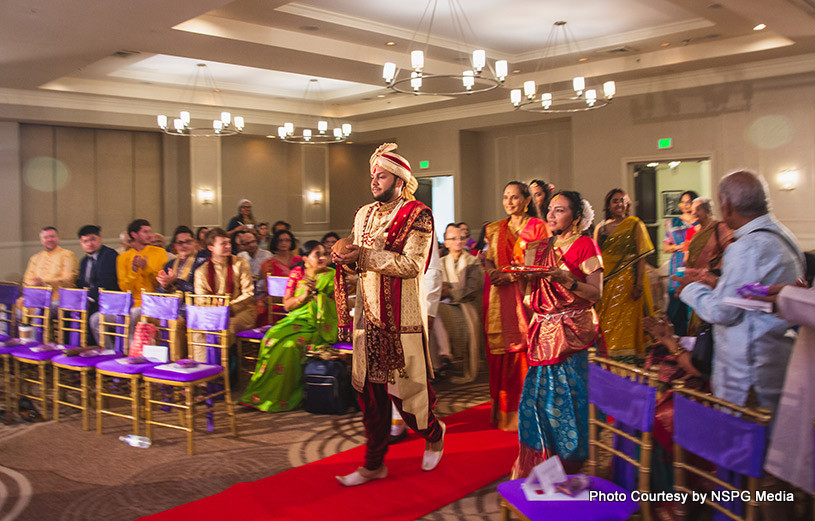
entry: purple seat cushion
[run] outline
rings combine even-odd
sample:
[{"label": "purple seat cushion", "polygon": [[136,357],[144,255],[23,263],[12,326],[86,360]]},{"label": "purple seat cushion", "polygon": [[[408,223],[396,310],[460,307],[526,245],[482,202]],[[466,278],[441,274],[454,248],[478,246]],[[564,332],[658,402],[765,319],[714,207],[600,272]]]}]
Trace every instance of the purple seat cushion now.
[{"label": "purple seat cushion", "polygon": [[32,347],[16,348],[11,354],[16,358],[34,361],[38,361],[49,360],[61,354],[63,350],[39,351],[32,351]]},{"label": "purple seat cushion", "polygon": [[353,345],[349,343],[338,343],[331,346],[335,349],[347,351],[352,351],[353,349]]},{"label": "purple seat cushion", "polygon": [[24,342],[17,339],[7,339],[4,343],[8,343],[10,340],[14,340],[21,343],[14,343],[14,345],[0,345],[0,354],[13,354],[15,351],[23,349],[27,347],[33,347],[41,344],[36,341],[28,341]]},{"label": "purple seat cushion", "polygon": [[120,356],[115,354],[111,355],[89,356],[88,357],[82,356],[67,356],[59,354],[51,359],[52,363],[70,366],[80,368],[89,367],[93,367],[97,364],[104,361],[111,360]]},{"label": "purple seat cushion", "polygon": [[238,338],[252,339],[256,339],[258,340],[262,339],[265,334],[271,326],[263,326],[263,327],[246,330],[236,334]]},{"label": "purple seat cushion", "polygon": [[10,335],[0,334],[0,342],[4,342],[11,339]]},{"label": "purple seat cushion", "polygon": [[188,373],[164,369],[157,367],[147,369],[141,373],[146,378],[153,378],[181,382],[188,382],[210,377],[221,373],[223,370],[222,366],[209,364],[200,364],[199,367],[203,366],[206,369]]},{"label": "purple seat cushion", "polygon": [[125,358],[116,358],[118,359],[106,360],[96,364],[96,369],[126,375],[139,374],[146,370],[161,364],[152,362],[148,362],[136,364],[125,363],[119,362]]},{"label": "purple seat cushion", "polygon": [[618,498],[625,498],[621,501],[581,500],[547,501],[528,501],[521,487],[526,478],[506,482],[498,484],[498,492],[503,497],[527,518],[541,521],[550,520],[562,520],[589,521],[594,520],[613,521],[629,519],[639,508],[637,503],[629,498],[630,494],[624,489],[610,482],[590,475],[591,484],[589,490],[599,491],[607,494],[616,493]]}]

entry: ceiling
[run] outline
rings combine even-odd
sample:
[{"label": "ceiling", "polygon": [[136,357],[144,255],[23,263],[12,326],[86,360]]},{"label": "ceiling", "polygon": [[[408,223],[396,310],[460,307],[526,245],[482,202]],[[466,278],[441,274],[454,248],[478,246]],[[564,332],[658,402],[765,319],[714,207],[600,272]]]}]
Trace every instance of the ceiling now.
[{"label": "ceiling", "polygon": [[[280,123],[283,114],[340,116],[372,129],[378,121],[400,115],[424,115],[432,121],[434,111],[473,110],[477,107],[510,112],[509,90],[531,79],[565,89],[573,75],[616,80],[621,97],[692,75],[698,82],[705,74],[719,82],[746,78],[763,68],[773,75],[815,70],[815,0],[631,0],[430,0],[304,0],[292,3],[281,0],[139,0],[74,0],[65,3],[46,0],[5,0],[0,28],[0,99],[34,99],[43,93],[82,96],[71,100],[120,99],[122,107],[141,104],[144,113],[184,101],[200,105],[223,104],[246,113],[247,128],[261,131]],[[503,87],[487,93],[456,97],[399,95],[385,88],[381,76],[385,60],[408,69],[410,48],[426,48],[426,73],[458,74],[472,49],[485,48],[489,61],[508,59],[511,72]],[[210,100],[194,98],[193,77],[199,63],[206,63],[220,92]],[[554,21],[565,20],[574,44],[562,45],[541,59]],[[757,23],[768,24],[764,31],[752,30]]]}]

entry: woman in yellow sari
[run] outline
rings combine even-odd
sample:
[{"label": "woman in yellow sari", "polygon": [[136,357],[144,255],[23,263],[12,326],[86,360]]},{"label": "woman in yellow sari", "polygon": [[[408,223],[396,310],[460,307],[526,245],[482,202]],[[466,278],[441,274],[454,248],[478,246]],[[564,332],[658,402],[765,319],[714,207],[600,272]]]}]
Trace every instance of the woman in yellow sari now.
[{"label": "woman in yellow sari", "polygon": [[629,215],[630,199],[622,189],[613,189],[605,196],[605,220],[595,231],[595,241],[600,245],[605,268],[603,298],[598,307],[602,336],[610,357],[628,363],[635,363],[643,357],[646,345],[642,319],[653,314],[653,306],[644,258],[655,250],[642,220]]},{"label": "woman in yellow sari", "polygon": [[545,222],[527,214],[531,198],[529,188],[524,182],[512,181],[504,188],[503,205],[508,217],[490,224],[486,227],[486,234],[489,245],[485,263],[490,285],[488,300],[483,304],[486,309],[485,326],[487,338],[487,358],[489,369],[492,423],[500,429],[513,431],[518,429],[518,409],[523,383],[527,369],[526,353],[527,343],[526,335],[530,317],[530,313],[523,303],[523,292],[516,274],[502,272],[502,268],[515,264],[522,264],[528,246],[550,236]]}]

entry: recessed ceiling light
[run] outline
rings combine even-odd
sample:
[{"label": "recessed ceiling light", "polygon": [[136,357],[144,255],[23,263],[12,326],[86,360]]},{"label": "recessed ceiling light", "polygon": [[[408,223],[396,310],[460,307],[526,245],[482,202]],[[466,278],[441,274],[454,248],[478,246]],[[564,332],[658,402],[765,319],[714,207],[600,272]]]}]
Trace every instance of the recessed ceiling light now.
[{"label": "recessed ceiling light", "polygon": [[346,141],[346,144],[352,144],[355,142],[351,141]]},{"label": "recessed ceiling light", "polygon": [[585,62],[589,59],[585,57],[581,57],[583,58],[579,58],[579,62]]},{"label": "recessed ceiling light", "polygon": [[512,72],[514,74],[520,73],[522,71],[519,69],[513,69]]},{"label": "recessed ceiling light", "polygon": [[272,139],[276,138],[276,136],[272,135],[268,135],[265,137]]},{"label": "recessed ceiling light", "polygon": [[659,45],[662,47],[667,47],[671,45],[670,42],[664,42]]},{"label": "recessed ceiling light", "polygon": [[395,46],[396,44],[395,42],[391,41],[385,43],[386,46]]},{"label": "recessed ceiling light", "polygon": [[385,94],[380,94],[376,96],[379,98],[384,98],[385,96]]},{"label": "recessed ceiling light", "polygon": [[754,31],[758,31],[762,30],[766,28],[766,25],[762,23],[761,23],[752,28]]}]

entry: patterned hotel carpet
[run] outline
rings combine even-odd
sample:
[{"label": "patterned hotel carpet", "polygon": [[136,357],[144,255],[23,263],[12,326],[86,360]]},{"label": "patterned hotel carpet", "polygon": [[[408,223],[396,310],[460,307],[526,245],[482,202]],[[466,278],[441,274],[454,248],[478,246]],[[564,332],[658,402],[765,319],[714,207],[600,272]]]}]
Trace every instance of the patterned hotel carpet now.
[{"label": "patterned hotel carpet", "polygon": [[[152,448],[144,450],[130,447],[119,441],[118,437],[129,433],[129,423],[119,418],[105,418],[105,435],[99,436],[93,431],[82,431],[79,413],[64,413],[60,422],[0,424],[0,519],[72,521],[88,520],[127,521],[217,493],[238,482],[256,480],[346,450],[362,443],[364,439],[359,412],[336,416],[313,415],[302,411],[268,414],[238,406],[239,439],[230,437],[223,406],[217,408],[215,433],[196,434],[196,456],[187,456],[184,433],[164,428],[155,428]],[[423,518],[431,521],[466,520],[496,520],[501,518],[495,482]],[[434,385],[438,395],[437,415],[445,416],[489,400],[487,376],[484,372],[474,383],[456,384],[446,381]]]}]

